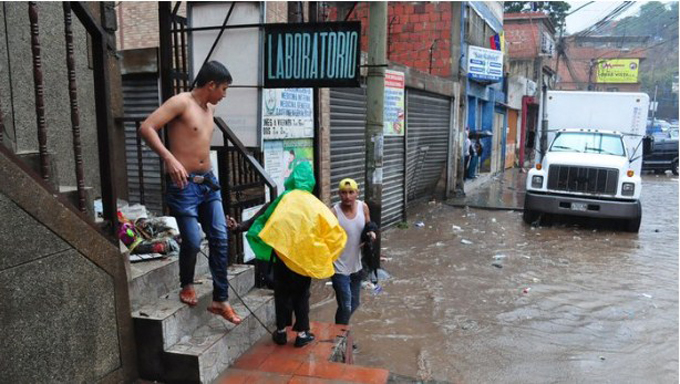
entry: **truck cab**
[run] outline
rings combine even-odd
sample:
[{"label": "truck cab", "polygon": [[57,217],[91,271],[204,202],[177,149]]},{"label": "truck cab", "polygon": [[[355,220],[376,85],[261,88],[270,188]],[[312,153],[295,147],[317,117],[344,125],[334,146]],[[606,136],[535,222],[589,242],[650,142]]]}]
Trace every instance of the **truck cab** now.
[{"label": "truck cab", "polygon": [[[547,149],[541,155],[540,161],[529,172],[527,178],[524,214],[524,222],[531,223],[536,221],[542,213],[625,220],[627,230],[635,232],[639,230],[642,212],[639,200],[641,188],[642,135],[645,131],[648,96],[643,94],[619,94],[592,92],[549,91],[546,112],[549,129]],[[621,130],[614,129],[617,125]]]}]

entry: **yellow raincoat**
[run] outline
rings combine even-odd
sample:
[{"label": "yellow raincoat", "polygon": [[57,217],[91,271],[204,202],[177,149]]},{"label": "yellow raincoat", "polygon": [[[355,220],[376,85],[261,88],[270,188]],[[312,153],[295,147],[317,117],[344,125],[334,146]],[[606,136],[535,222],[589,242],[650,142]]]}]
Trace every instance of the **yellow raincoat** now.
[{"label": "yellow raincoat", "polygon": [[309,163],[303,163],[296,166],[290,178],[286,182],[286,192],[281,198],[269,216],[261,218],[267,221],[258,233],[248,233],[249,241],[258,238],[268,246],[274,249],[279,257],[289,269],[301,275],[318,279],[329,278],[335,273],[333,263],[339,256],[344,248],[347,239],[347,235],[330,209],[314,196],[311,192],[315,183],[313,172]]}]

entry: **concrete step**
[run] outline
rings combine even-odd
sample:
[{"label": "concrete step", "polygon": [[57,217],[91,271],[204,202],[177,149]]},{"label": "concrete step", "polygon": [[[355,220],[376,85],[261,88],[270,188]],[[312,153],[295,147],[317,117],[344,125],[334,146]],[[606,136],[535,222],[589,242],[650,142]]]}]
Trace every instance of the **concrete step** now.
[{"label": "concrete step", "polygon": [[[233,302],[233,306],[236,312],[242,317],[243,321],[240,325],[234,325],[217,316],[213,316],[206,325],[195,330],[190,336],[183,338],[177,343],[166,350],[163,357],[164,371],[160,380],[169,383],[211,383],[239,357],[268,332],[246,308],[241,302]],[[274,298],[272,291],[255,289],[243,298],[247,305],[268,328],[272,330],[275,319]]]},{"label": "concrete step", "polygon": [[[207,323],[212,316],[206,309],[212,301],[212,280],[208,274],[195,278],[195,288],[198,300],[198,304],[193,308],[179,301],[179,288],[174,290],[159,298],[153,303],[147,304],[132,312],[132,316],[135,321],[135,326],[138,330],[138,324],[146,331],[159,328],[161,340],[155,340],[154,343],[160,341],[160,348],[165,349],[179,341],[180,337],[191,333],[196,329]],[[233,290],[234,288],[241,297],[245,295],[253,288],[254,278],[254,267],[247,265],[233,265],[228,268],[229,290],[229,302],[233,304],[239,301]]]},{"label": "concrete step", "polygon": [[[129,283],[129,288],[131,307],[133,311],[137,310],[143,306],[154,302],[159,298],[179,288],[179,257],[175,255],[167,258],[133,263],[130,264],[131,274],[131,280]],[[209,273],[209,269],[208,260],[200,252],[197,256],[195,276],[201,276]],[[209,254],[207,242],[203,242],[202,249],[205,254]]]}]

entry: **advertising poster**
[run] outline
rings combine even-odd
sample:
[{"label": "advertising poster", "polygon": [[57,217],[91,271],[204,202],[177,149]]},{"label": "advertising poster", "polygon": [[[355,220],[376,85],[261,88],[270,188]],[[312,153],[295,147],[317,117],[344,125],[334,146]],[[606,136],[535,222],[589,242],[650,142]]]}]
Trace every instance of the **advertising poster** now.
[{"label": "advertising poster", "polygon": [[638,77],[639,59],[608,59],[606,60],[602,60],[598,63],[597,70],[597,83],[638,83]]},{"label": "advertising poster", "polygon": [[[285,180],[289,177],[296,165],[302,162],[309,162],[313,165],[313,139],[289,139],[285,140],[264,141],[264,161],[265,169],[269,175],[273,178],[277,185],[279,194],[285,190],[284,185]],[[269,189],[267,189],[267,200],[269,200]]]},{"label": "advertising poster", "polygon": [[271,140],[295,138],[309,138],[313,137],[314,130],[313,109],[313,96],[311,88],[285,88],[281,89],[263,89],[263,103],[262,112],[263,116],[262,125],[262,136],[264,140]]},{"label": "advertising poster", "polygon": [[405,77],[404,73],[390,70],[385,70],[384,113],[384,136],[404,136],[405,132],[405,94],[404,90],[405,86]]}]

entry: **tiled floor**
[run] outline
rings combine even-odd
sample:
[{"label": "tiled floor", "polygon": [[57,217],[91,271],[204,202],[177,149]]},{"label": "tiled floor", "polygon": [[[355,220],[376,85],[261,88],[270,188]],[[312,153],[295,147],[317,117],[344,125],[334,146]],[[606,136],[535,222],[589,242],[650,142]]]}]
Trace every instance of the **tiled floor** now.
[{"label": "tiled floor", "polygon": [[293,344],[297,333],[288,331],[288,343],[283,346],[275,345],[268,334],[236,361],[216,382],[220,384],[261,383],[318,384],[345,383],[354,383],[381,384],[386,383],[389,375],[388,370],[363,367],[341,363],[330,362],[329,359],[335,344],[336,336],[342,335],[347,331],[345,327],[332,324],[312,322],[311,329],[317,338],[314,342],[302,348],[295,348]]}]

